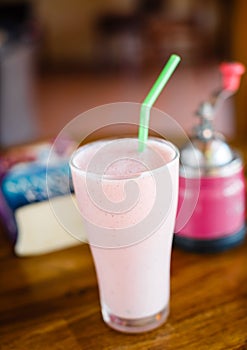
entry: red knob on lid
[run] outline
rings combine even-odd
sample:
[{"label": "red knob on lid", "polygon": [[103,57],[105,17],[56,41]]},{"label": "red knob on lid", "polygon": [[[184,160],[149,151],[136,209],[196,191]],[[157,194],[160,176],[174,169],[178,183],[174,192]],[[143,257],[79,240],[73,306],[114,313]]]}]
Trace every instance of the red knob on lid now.
[{"label": "red knob on lid", "polygon": [[220,70],[222,74],[223,80],[223,89],[226,90],[233,92],[237,91],[239,87],[240,83],[241,76],[245,71],[245,67],[243,64],[236,62],[225,62],[221,64],[220,65]]}]

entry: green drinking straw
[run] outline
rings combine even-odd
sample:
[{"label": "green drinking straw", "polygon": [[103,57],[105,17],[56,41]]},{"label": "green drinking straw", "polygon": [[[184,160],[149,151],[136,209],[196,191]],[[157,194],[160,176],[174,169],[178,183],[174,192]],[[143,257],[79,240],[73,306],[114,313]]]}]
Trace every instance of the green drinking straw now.
[{"label": "green drinking straw", "polygon": [[139,144],[138,148],[141,153],[145,148],[148,137],[149,122],[150,116],[150,111],[153,105],[162,91],[164,87],[173,73],[181,59],[178,55],[174,54],[170,56],[170,57],[157,79],[146,97],[141,105],[140,118],[139,132],[138,134]]}]

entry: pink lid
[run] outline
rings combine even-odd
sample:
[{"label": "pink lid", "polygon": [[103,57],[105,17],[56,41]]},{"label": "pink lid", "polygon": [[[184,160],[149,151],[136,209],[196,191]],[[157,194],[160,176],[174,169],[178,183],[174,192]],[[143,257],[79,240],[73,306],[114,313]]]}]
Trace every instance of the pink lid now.
[{"label": "pink lid", "polygon": [[220,70],[222,74],[223,80],[223,89],[226,90],[233,92],[237,91],[239,87],[241,75],[245,72],[245,67],[243,64],[236,62],[224,62],[220,64]]}]

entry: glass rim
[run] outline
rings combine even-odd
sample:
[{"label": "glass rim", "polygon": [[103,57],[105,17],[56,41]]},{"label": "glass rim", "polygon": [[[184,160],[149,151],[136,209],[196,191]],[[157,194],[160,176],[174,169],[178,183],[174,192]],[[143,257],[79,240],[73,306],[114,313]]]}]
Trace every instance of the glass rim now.
[{"label": "glass rim", "polygon": [[93,141],[81,146],[73,152],[70,158],[69,163],[70,167],[75,170],[80,172],[80,174],[90,176],[95,178],[99,178],[102,180],[116,181],[123,180],[129,180],[138,178],[146,176],[152,172],[157,172],[175,162],[179,157],[180,152],[176,146],[171,142],[161,138],[157,137],[149,137],[148,140],[150,140],[165,144],[168,147],[174,151],[174,155],[172,159],[159,166],[155,168],[127,175],[120,175],[101,174],[90,171],[81,168],[75,164],[75,159],[77,155],[84,149],[89,148],[93,144],[112,141],[121,139],[123,140],[134,139],[138,140],[138,138],[134,136],[133,137],[129,136],[127,137],[115,137],[103,138]]}]

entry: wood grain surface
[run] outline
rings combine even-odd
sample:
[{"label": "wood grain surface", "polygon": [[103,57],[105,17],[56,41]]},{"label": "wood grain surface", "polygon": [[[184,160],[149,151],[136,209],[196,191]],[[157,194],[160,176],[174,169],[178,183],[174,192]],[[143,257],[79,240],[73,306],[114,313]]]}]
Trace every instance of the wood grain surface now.
[{"label": "wood grain surface", "polygon": [[96,277],[90,252],[87,244],[43,256],[28,258],[16,258],[3,234],[0,234],[0,350],[23,350],[66,349],[71,350],[86,349],[134,349],[138,350],[149,349],[157,350],[162,349],[195,349],[199,350],[214,349],[247,349],[247,243],[230,251],[213,255],[200,255],[184,252],[175,248],[172,255],[171,288],[171,311],[167,322],[157,330],[139,335],[125,335],[110,329],[103,323],[100,312]]}]

